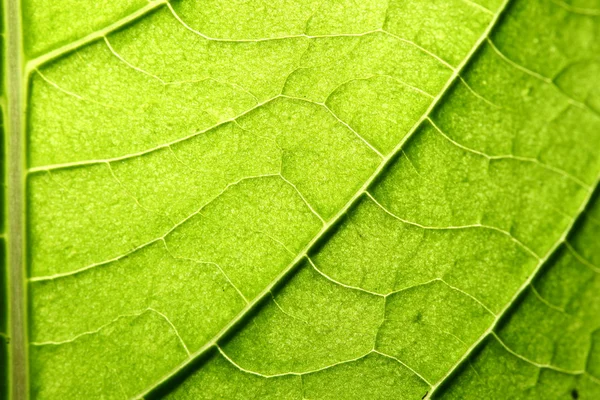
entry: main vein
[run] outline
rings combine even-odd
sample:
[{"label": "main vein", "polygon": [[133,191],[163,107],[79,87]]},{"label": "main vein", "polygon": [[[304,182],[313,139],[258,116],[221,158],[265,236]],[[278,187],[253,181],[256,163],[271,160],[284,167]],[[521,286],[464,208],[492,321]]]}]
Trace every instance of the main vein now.
[{"label": "main vein", "polygon": [[243,320],[245,316],[259,304],[265,297],[269,295],[275,287],[300,266],[301,262],[320,239],[325,236],[358,201],[372,184],[391,163],[394,158],[401,152],[404,146],[439,103],[449,89],[459,77],[461,73],[479,49],[499,20],[510,0],[505,0],[492,20],[471,50],[452,74],[440,92],[432,102],[427,110],[400,142],[396,146],[390,154],[385,157],[370,177],[366,180],[362,186],[336,215],[327,222],[320,231],[304,248],[284,270],[268,285],[233,319],[216,335],[201,348],[195,352],[185,361],[145,391],[134,397],[140,400],[157,388],[161,386],[195,360],[203,355],[218,344],[218,342]]},{"label": "main vein", "polygon": [[25,189],[24,178],[24,108],[26,86],[23,74],[23,62],[20,0],[6,0],[4,5],[6,12],[6,50],[7,63],[6,67],[7,79],[7,163],[8,241],[7,262],[10,290],[9,312],[10,332],[10,385],[11,397],[16,400],[26,399],[28,395],[27,362],[27,329],[24,248],[24,193]]}]

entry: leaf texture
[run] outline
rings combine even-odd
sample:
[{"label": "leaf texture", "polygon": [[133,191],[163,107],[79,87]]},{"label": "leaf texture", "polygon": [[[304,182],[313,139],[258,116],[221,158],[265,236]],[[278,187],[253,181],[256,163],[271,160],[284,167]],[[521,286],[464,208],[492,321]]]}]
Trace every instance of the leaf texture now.
[{"label": "leaf texture", "polygon": [[27,240],[28,388],[31,398],[315,399],[530,398],[600,398],[600,202],[597,189],[600,170],[600,5],[597,0],[438,0],[152,1],[111,2],[24,0],[21,4],[23,22],[26,164],[26,217],[22,221]]}]

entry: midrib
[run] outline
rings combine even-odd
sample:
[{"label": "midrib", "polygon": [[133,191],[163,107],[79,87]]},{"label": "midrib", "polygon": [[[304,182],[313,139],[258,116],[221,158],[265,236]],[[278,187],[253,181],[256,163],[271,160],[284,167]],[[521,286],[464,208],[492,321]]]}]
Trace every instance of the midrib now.
[{"label": "midrib", "polygon": [[24,179],[25,158],[24,145],[24,112],[26,83],[23,74],[23,57],[20,0],[5,0],[4,5],[5,14],[6,44],[7,121],[7,150],[7,224],[8,232],[7,243],[8,293],[9,297],[10,359],[9,396],[16,400],[28,399],[27,352],[27,317],[24,252],[24,192],[25,188]]}]

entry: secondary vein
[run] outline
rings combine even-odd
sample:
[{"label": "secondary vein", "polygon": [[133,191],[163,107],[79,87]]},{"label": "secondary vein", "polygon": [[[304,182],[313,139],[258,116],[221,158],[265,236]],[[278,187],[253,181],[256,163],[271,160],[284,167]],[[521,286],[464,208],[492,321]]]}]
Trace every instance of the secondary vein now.
[{"label": "secondary vein", "polygon": [[504,316],[508,314],[518,302],[517,300],[522,296],[546,264],[567,240],[568,237],[577,225],[578,220],[583,216],[585,211],[590,204],[595,194],[598,190],[600,181],[600,175],[594,185],[594,190],[590,191],[569,225],[545,256],[541,259],[534,270],[523,284],[517,291],[506,305],[496,316],[493,322],[484,333],[480,336],[447,373],[444,377],[433,386],[426,399],[430,399],[440,387],[446,384],[463,363],[467,361],[471,355],[488,336],[493,335],[495,329]]},{"label": "secondary vein", "polygon": [[147,14],[166,4],[169,0],[155,0],[127,16],[97,31],[91,33],[77,40],[51,51],[36,58],[27,61],[25,72],[27,76],[33,71],[43,65],[63,55],[73,51],[105,36],[123,27]]},{"label": "secondary vein", "polygon": [[142,399],[164,384],[172,377],[218,344],[220,340],[242,321],[248,313],[261,303],[264,297],[270,295],[271,291],[290,274],[298,268],[309,252],[337,223],[359,200],[371,185],[393,161],[397,154],[401,152],[404,146],[439,103],[451,86],[459,79],[461,73],[479,49],[499,20],[510,0],[505,0],[486,29],[459,66],[455,69],[445,85],[426,111],[405,136],[397,145],[390,154],[385,157],[375,171],[365,182],[362,186],[337,214],[326,223],[321,230],[280,274],[266,287],[233,319],[216,335],[201,348],[192,354],[191,357],[143,392],[134,397],[138,399]]}]

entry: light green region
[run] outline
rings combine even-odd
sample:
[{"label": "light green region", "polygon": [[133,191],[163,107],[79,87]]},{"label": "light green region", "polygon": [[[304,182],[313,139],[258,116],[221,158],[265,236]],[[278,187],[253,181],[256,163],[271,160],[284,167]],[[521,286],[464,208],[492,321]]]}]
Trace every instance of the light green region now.
[{"label": "light green region", "polygon": [[[595,398],[600,396],[600,246],[600,210],[597,187],[600,170],[600,81],[599,52],[600,6],[596,0],[448,0],[422,1],[288,0],[133,2],[101,3],[24,1],[25,53],[30,56],[27,101],[27,213],[29,377],[32,398],[133,398],[137,396],[200,399],[418,399],[434,397],[514,399]],[[47,53],[66,44],[73,49]]]},{"label": "light green region", "polygon": [[600,63],[596,60],[584,60],[571,64],[560,72],[554,79],[555,82],[558,87],[573,98],[585,104],[596,112],[600,112],[600,89],[594,84],[600,80]]},{"label": "light green region", "polygon": [[434,56],[411,42],[404,41],[384,31],[375,32],[357,36],[336,36],[315,38],[310,41],[297,67],[287,78],[284,84],[283,93],[287,95],[309,99],[316,102],[327,102],[329,95],[350,81],[357,79],[366,79],[381,76],[386,76],[434,95],[438,93],[451,74],[450,68]]},{"label": "light green region", "polygon": [[215,398],[237,400],[257,399],[284,400],[294,400],[302,398],[302,382],[299,376],[290,375],[279,377],[266,378],[258,375],[246,373],[233,365],[217,352],[203,363],[203,367],[196,373],[192,375],[176,389],[164,397],[168,399],[187,399],[191,400],[202,399],[211,400]]},{"label": "light green region", "polygon": [[460,371],[460,375],[454,379],[451,386],[446,390],[440,392],[439,398],[448,399],[524,399],[572,399],[576,398],[587,399],[594,399],[600,397],[600,385],[587,375],[573,375],[561,373],[550,369],[541,369],[506,351],[504,347],[491,337],[483,343],[484,347],[481,351],[474,354],[473,360]]},{"label": "light green region", "polygon": [[[32,249],[29,260],[31,276],[46,276],[74,271],[104,262],[129,252],[139,245],[158,238],[172,226],[166,216],[154,213],[141,207],[124,189],[116,179],[108,165],[99,164],[91,167],[61,170],[50,173],[45,172],[31,176],[28,181],[29,197],[29,243]],[[55,249],[63,249],[59,253]]]},{"label": "light green region", "polygon": [[[113,171],[123,186],[143,207],[156,213],[165,215],[175,224],[197,211],[199,204],[205,204],[220,195],[228,186],[249,177],[275,175],[280,171],[282,152],[274,139],[257,135],[233,123],[227,123],[194,138],[148,154],[143,156],[113,163]],[[144,170],[144,179],[139,179],[138,172]]]},{"label": "light green region", "polygon": [[[277,0],[273,1],[263,0],[250,1],[240,0],[209,0],[204,3],[181,1],[174,3],[174,9],[177,16],[191,28],[211,38],[242,40],[252,39],[275,38],[309,33],[306,26],[321,13],[321,3],[334,3],[329,1],[315,0]],[[346,16],[342,21],[348,23],[352,21],[351,16]]]},{"label": "light green region", "polygon": [[[600,396],[600,300],[598,296],[600,288],[600,269],[587,258],[592,254],[598,256],[600,248],[588,245],[588,255],[583,256],[571,245],[585,239],[597,240],[597,234],[579,228],[567,240],[534,281],[522,299],[497,328],[494,333],[468,361],[446,389],[441,392],[443,398],[529,398],[550,399],[573,398],[592,399]],[[600,208],[597,195],[584,215],[581,224],[589,223]]]},{"label": "light green region", "polygon": [[239,120],[241,128],[259,135],[265,135],[274,139],[281,151],[281,175],[291,183],[322,218],[328,221],[362,185],[382,160],[352,129],[340,121],[337,116],[324,106],[300,99],[284,98],[275,100]]},{"label": "light green region", "polygon": [[24,49],[27,55],[31,57],[40,55],[52,49],[69,43],[113,23],[117,20],[126,17],[149,3],[144,0],[121,0],[117,1],[107,0],[65,0],[58,2],[47,0],[22,0],[23,18],[23,24],[25,28],[24,41]]},{"label": "light green region", "polygon": [[376,348],[395,357],[410,366],[429,382],[438,382],[452,365],[467,351],[469,347],[485,330],[493,320],[494,316],[472,297],[441,282],[437,281],[411,288],[391,295],[387,298],[385,319],[378,333]]},{"label": "light green region", "polygon": [[[180,336],[190,352],[195,351],[218,332],[218,328],[233,318],[245,305],[244,300],[228,280],[218,265],[174,258],[168,251],[163,241],[159,241],[125,258],[65,278],[31,282],[30,289],[32,300],[32,324],[30,328],[30,340],[37,343],[68,340],[84,332],[92,332],[112,323],[123,316],[141,313],[150,310],[161,315],[177,328]],[[213,307],[216,302],[220,307]]]},{"label": "light green region", "polygon": [[165,82],[192,82],[209,78],[236,86],[239,90],[250,93],[263,102],[279,94],[288,75],[296,69],[302,55],[309,45],[309,39],[302,36],[295,36],[278,40],[219,40],[207,37],[186,27],[168,8],[162,8],[124,30],[111,34],[108,39],[114,51],[131,65],[146,73],[160,78]]},{"label": "light green region", "polygon": [[[598,22],[598,18],[600,7],[597,0],[567,1],[545,1],[538,0],[513,2],[505,19],[491,37],[503,53],[516,63],[538,73],[547,78],[552,79],[559,75],[563,70],[576,62],[594,58],[600,51],[600,43],[597,39],[600,34],[600,26]],[[580,80],[570,87],[585,87],[589,85]],[[542,36],[537,32],[546,32]],[[589,76],[585,79],[593,78]]]},{"label": "light green region", "polygon": [[[42,69],[33,75],[32,100],[36,106],[32,108],[30,118],[30,165],[34,167],[60,163],[121,157],[145,151],[192,136],[238,116],[279,93],[284,79],[291,71],[294,59],[307,45],[300,40],[216,46],[181,27],[167,11],[162,10],[150,15],[150,21],[144,20],[130,29],[110,35],[106,41],[98,41]],[[146,23],[152,23],[153,29],[165,28],[160,34],[179,44],[163,49],[159,48],[164,44],[154,42],[156,33],[147,28],[144,34],[137,32]],[[155,72],[153,66],[146,66],[129,53],[157,54],[143,60],[157,63],[165,73]],[[254,65],[242,61],[247,58],[257,60]],[[177,53],[185,48],[185,55]],[[168,65],[177,61],[179,65]]]},{"label": "light green region", "polygon": [[216,398],[239,399],[343,399],[362,399],[374,396],[379,399],[414,398],[420,398],[427,392],[428,386],[411,372],[398,364],[395,360],[380,354],[372,353],[358,360],[334,365],[319,371],[303,374],[291,374],[275,377],[267,377],[243,372],[218,354],[211,356],[199,371],[191,376],[180,386],[166,397],[170,399],[211,399]]},{"label": "light green region", "polygon": [[419,118],[431,103],[432,96],[408,85],[390,76],[376,75],[370,78],[352,80],[342,85],[332,93],[327,100],[327,106],[358,133],[382,153],[389,154],[400,140],[409,132]]},{"label": "light green region", "polygon": [[342,364],[314,373],[303,375],[304,395],[306,399],[354,399],[358,400],[367,398],[388,399],[396,399],[400,398],[415,399],[423,398],[428,389],[428,385],[394,360],[380,354],[374,353],[359,360]]},{"label": "light green region", "polygon": [[389,211],[400,218],[426,226],[441,227],[458,227],[482,225],[498,229],[510,236],[539,256],[544,255],[571,220],[578,207],[591,189],[568,176],[535,162],[510,157],[493,159],[465,148],[449,139],[443,132],[427,122],[406,146],[398,161],[382,176],[380,181],[371,189],[375,198]]},{"label": "light green region", "polygon": [[425,2],[418,0],[390,0],[384,26],[385,29],[403,39],[411,41],[429,50],[452,65],[456,66],[461,62],[471,49],[474,43],[491,20],[494,14],[491,10],[484,7],[478,7],[470,1],[458,0],[435,1]]},{"label": "light green region", "polygon": [[[439,279],[474,296],[494,311],[499,311],[535,267],[537,260],[521,246],[513,241],[509,236],[492,229],[481,227],[472,227],[460,229],[440,228],[424,228],[400,221],[366,196],[343,222],[329,241],[312,256],[315,265],[324,273],[341,283],[384,295]],[[479,278],[486,274],[485,283]],[[402,252],[394,251],[401,248]]]},{"label": "light green region", "polygon": [[313,371],[339,362],[363,356],[374,349],[376,333],[383,318],[383,298],[359,291],[342,287],[328,280],[306,263],[298,274],[293,276],[281,292],[276,293],[258,313],[247,327],[223,345],[223,350],[235,363],[243,368],[266,375],[275,375],[289,372],[302,373]]},{"label": "light green region", "polygon": [[[32,398],[126,398],[139,391],[143,390],[147,385],[163,376],[173,366],[185,360],[187,354],[179,337],[171,324],[159,313],[149,310],[134,316],[123,316],[110,325],[91,333],[72,338],[64,343],[54,344],[30,345],[31,394]],[[72,361],[77,360],[76,366]]]},{"label": "light green region", "polygon": [[[247,299],[251,300],[265,287],[288,265],[309,239],[317,233],[320,226],[319,220],[307,209],[305,204],[294,189],[279,177],[266,177],[242,181],[211,204],[166,238],[167,245],[176,256],[218,264]],[[283,219],[287,224],[280,224]]]},{"label": "light green region", "polygon": [[[578,179],[585,185],[592,185],[596,178],[595,172],[600,166],[600,159],[596,150],[600,145],[600,122],[594,113],[575,103],[557,87],[518,69],[502,58],[495,47],[488,42],[473,61],[473,66],[465,75],[465,81],[452,88],[444,105],[433,113],[432,118],[439,129],[452,139],[466,147],[493,157],[519,157],[545,166]],[[479,134],[483,129],[487,135]]]}]

